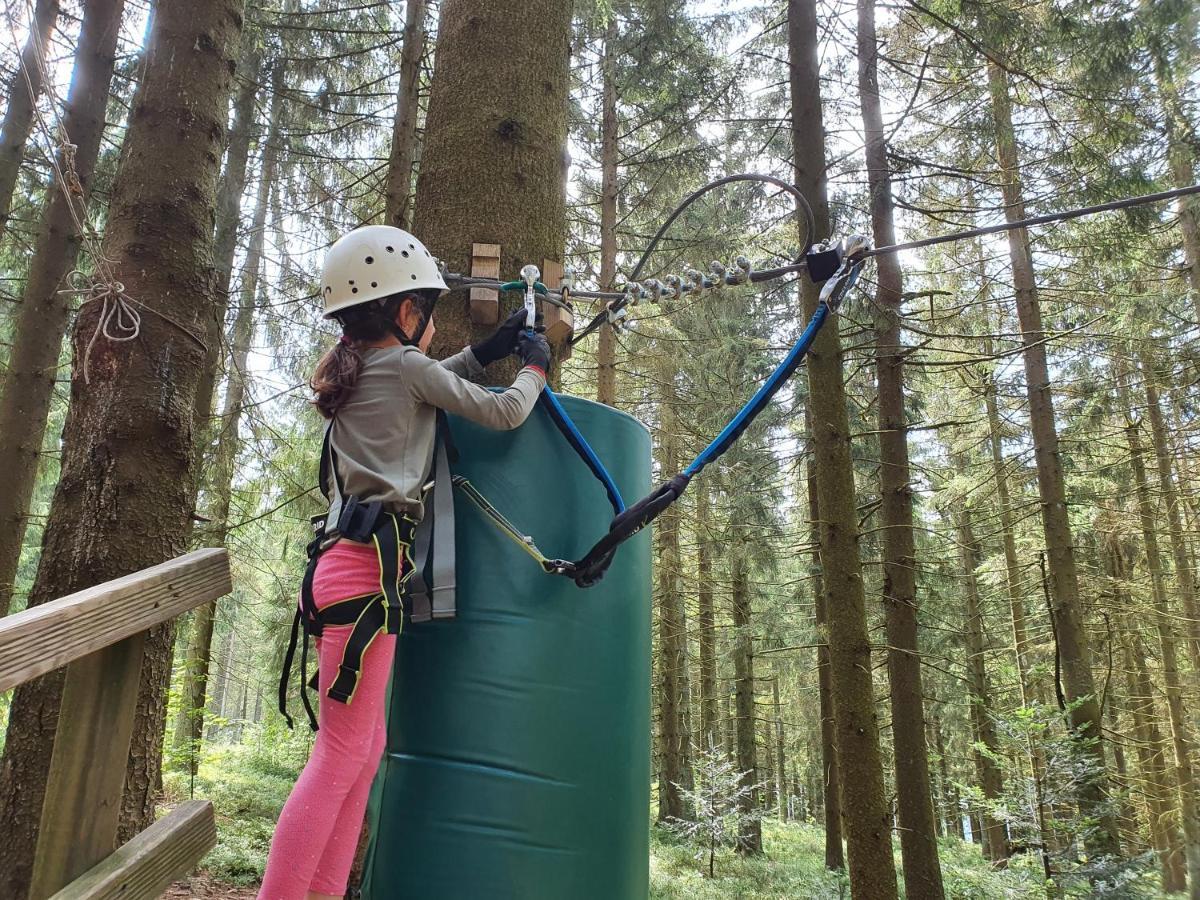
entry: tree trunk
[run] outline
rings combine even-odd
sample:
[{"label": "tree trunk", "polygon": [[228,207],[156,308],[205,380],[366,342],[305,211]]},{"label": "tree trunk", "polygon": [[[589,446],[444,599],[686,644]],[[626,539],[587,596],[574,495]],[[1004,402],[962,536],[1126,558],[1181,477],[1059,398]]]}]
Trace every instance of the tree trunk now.
[{"label": "tree trunk", "polygon": [[[276,63],[272,79],[272,100],[261,158],[259,180],[250,230],[249,245],[240,288],[239,307],[229,335],[230,361],[226,392],[219,420],[221,427],[212,466],[210,522],[207,546],[226,545],[236,459],[241,445],[239,429],[247,387],[247,364],[253,335],[265,241],[266,223],[271,189],[275,184],[279,152],[284,62]],[[188,646],[182,681],[180,709],[175,734],[175,746],[181,749],[189,744],[198,749],[203,733],[203,723],[216,605],[215,601],[198,609]],[[189,757],[193,776],[198,764],[198,756],[194,751]]]},{"label": "tree trunk", "polygon": [[[1134,726],[1135,744],[1139,766],[1145,786],[1144,791],[1152,843],[1159,858],[1163,891],[1168,893],[1183,892],[1187,885],[1186,867],[1179,830],[1175,825],[1175,805],[1171,796],[1165,762],[1166,751],[1155,713],[1151,681],[1145,663],[1146,654],[1134,621],[1129,617],[1124,628],[1123,657],[1129,707]],[[1114,545],[1105,552],[1106,568],[1114,582],[1118,602],[1130,600],[1124,586],[1129,576],[1122,550]]]},{"label": "tree trunk", "polygon": [[776,791],[779,816],[782,822],[788,820],[788,793],[786,775],[786,766],[784,728],[781,707],[779,685],[779,674],[777,670],[772,682],[772,693],[774,720],[776,759],[774,769],[776,780]]},{"label": "tree trunk", "polygon": [[[1160,38],[1156,36],[1151,42],[1151,48],[1156,86],[1164,113],[1168,142],[1167,153],[1169,167],[1174,187],[1179,188],[1190,187],[1195,181],[1195,151],[1197,136],[1184,109],[1179,92]],[[1178,200],[1178,219],[1184,254],[1186,283],[1192,302],[1196,321],[1200,323],[1200,207],[1194,195]]]},{"label": "tree trunk", "polygon": [[[242,21],[242,2],[222,0],[197,5],[187,0],[158,0],[145,75],[134,98],[121,162],[114,183],[103,252],[130,297],[143,304],[140,341],[120,343],[98,340],[91,353],[90,384],[85,384],[78,362],[97,327],[101,307],[93,302],[82,309],[74,335],[77,365],[73,371],[71,405],[64,432],[62,473],[51,507],[33,599],[41,602],[163,562],[185,552],[192,503],[193,419],[196,389],[205,358],[203,322],[216,297],[211,256],[215,193],[224,135],[230,84]],[[30,683],[15,696],[4,762],[1,831],[5,849],[4,896],[24,897],[59,704],[61,677]]]},{"label": "tree trunk", "polygon": [[238,90],[233,103],[233,114],[224,169],[218,191],[214,251],[217,286],[217,300],[207,322],[208,355],[197,392],[197,420],[201,427],[198,453],[203,453],[213,440],[213,400],[218,373],[238,237],[241,225],[241,204],[246,182],[251,142],[256,130],[256,101],[262,69],[262,57],[257,45],[257,31],[248,28],[243,34],[238,73]]},{"label": "tree trunk", "polygon": [[[1094,689],[1089,644],[1084,621],[1058,441],[1048,365],[1028,233],[1024,228],[1007,232],[1018,316],[1022,331],[1023,355],[1052,601],[1066,699],[1071,706],[1070,721],[1082,755],[1092,763],[1094,776],[1083,781],[1078,798],[1082,811],[1100,823],[1088,842],[1093,855],[1116,854],[1118,839],[1115,820],[1107,806],[1107,779],[1100,712]],[[1013,124],[1006,72],[990,60],[987,65],[1006,218],[1010,223],[1026,216],[1020,175],[1020,165]]]},{"label": "tree trunk", "polygon": [[695,486],[697,509],[697,557],[698,607],[697,622],[699,649],[701,720],[700,749],[706,753],[720,745],[718,716],[715,614],[714,609],[710,513],[711,502],[707,485],[700,483]]},{"label": "tree trunk", "polygon": [[[979,548],[975,539],[969,511],[965,506],[957,511],[960,556],[966,595],[966,625],[968,682],[970,689],[971,716],[977,741],[984,747],[973,750],[978,781],[986,801],[997,802],[1003,793],[1003,780],[996,758],[1000,752],[992,709],[991,692],[985,665],[986,642],[976,573],[979,563]],[[981,812],[985,853],[993,863],[1000,863],[1008,858],[1008,847],[1003,823],[987,808]]]},{"label": "tree trunk", "polygon": [[[513,277],[523,265],[563,259],[565,236],[565,175],[572,3],[553,0],[513,0],[483,4],[465,0],[444,0],[441,6],[436,56],[417,191],[413,230],[455,272],[468,272],[473,241],[500,244],[502,277]],[[462,295],[455,293],[439,304],[433,355],[443,357],[488,334],[495,324],[472,324]],[[516,371],[516,362],[492,365],[483,378],[489,384],[507,384]]]},{"label": "tree trunk", "polygon": [[[613,291],[615,287],[617,254],[617,240],[616,236],[618,187],[619,127],[617,112],[617,90],[615,70],[617,52],[616,43],[618,32],[616,15],[610,13],[611,17],[606,31],[604,53],[601,64],[602,76],[601,173],[602,177],[600,251],[601,257],[600,290]],[[613,407],[616,403],[616,334],[612,327],[605,325],[599,329],[597,355],[597,401]]]},{"label": "tree trunk", "polygon": [[1147,356],[1142,357],[1142,369],[1147,406],[1158,469],[1158,487],[1165,507],[1175,572],[1175,578],[1180,601],[1187,623],[1187,638],[1185,642],[1193,671],[1200,672],[1200,607],[1197,603],[1194,575],[1188,554],[1180,510],[1181,506],[1173,468],[1173,460],[1169,449],[1154,367]]},{"label": "tree trunk", "polygon": [[[52,179],[42,211],[39,235],[20,304],[16,312],[8,370],[0,390],[0,471],[4,472],[8,488],[0,492],[0,617],[8,612],[27,523],[28,510],[36,480],[64,335],[72,303],[68,294],[59,293],[75,263],[82,238],[75,223],[85,217],[94,167],[99,154],[124,0],[98,0],[85,6],[71,84],[62,123],[74,146],[73,163],[77,184],[68,173],[66,186]],[[57,164],[67,174],[70,165],[60,150]]]},{"label": "tree trunk", "polygon": [[[836,725],[834,719],[828,638],[829,630],[821,562],[820,519],[817,494],[815,460],[808,461],[807,483],[812,544],[814,613],[818,640],[817,655],[818,689],[819,697],[825,842],[825,866],[830,870],[839,871],[845,868],[842,828],[840,779],[836,743]],[[812,430],[811,413],[806,411],[806,423],[810,434]]]},{"label": "tree trunk", "polygon": [[[925,733],[921,663],[918,637],[916,569],[913,509],[904,390],[904,356],[899,320],[903,283],[897,255],[885,255],[876,258],[877,275],[875,341],[875,365],[878,389],[880,523],[882,528],[883,585],[882,592],[888,639],[887,655],[891,705],[899,831],[906,896],[937,899],[945,896],[939,859]],[[873,236],[876,246],[896,244],[891,180],[879,94],[877,60],[879,50],[875,24],[875,0],[858,0],[857,56],[859,97],[862,111]]]},{"label": "tree trunk", "polygon": [[416,151],[419,110],[421,61],[424,55],[426,35],[426,0],[406,0],[404,36],[400,65],[400,80],[386,183],[385,224],[407,229],[411,227],[412,207],[412,177]]},{"label": "tree trunk", "polygon": [[[837,318],[818,334],[807,362],[818,501],[821,518],[821,558],[829,632],[831,681],[845,830],[848,843],[851,886],[858,900],[898,897],[891,841],[891,817],[885,791],[871,671],[872,663],[860,559],[854,482]],[[811,0],[788,0],[793,144],[797,186],[813,205],[818,239],[829,235],[829,223],[815,5]],[[806,278],[802,279],[804,315],[810,317],[817,307],[818,289]]]},{"label": "tree trunk", "polygon": [[[685,724],[687,699],[687,638],[683,599],[680,587],[679,508],[666,510],[658,520],[657,541],[659,656],[659,727],[658,818],[660,822],[693,818],[681,791],[692,789],[689,733]],[[663,373],[660,433],[660,464],[663,471],[678,471],[678,439],[676,435],[674,372]]]},{"label": "tree trunk", "polygon": [[[735,640],[734,649],[736,724],[736,755],[738,770],[744,773],[741,783],[749,786],[758,782],[757,742],[755,732],[755,721],[752,622],[752,604],[747,566],[740,543],[735,541],[732,547],[732,603]],[[746,855],[756,855],[762,853],[762,834],[761,821],[756,818],[751,821],[743,821],[737,837],[737,852]],[[740,800],[742,814],[750,814],[754,808],[754,797],[746,795]]]},{"label": "tree trunk", "polygon": [[34,122],[34,110],[43,89],[44,79],[43,65],[53,66],[47,55],[47,45],[56,23],[59,12],[59,0],[37,0],[28,37],[21,54],[19,64],[8,85],[6,110],[0,129],[0,240],[6,234],[14,194],[24,156],[24,152]]},{"label": "tree trunk", "polygon": [[[212,717],[219,719],[224,718],[225,701],[228,691],[229,675],[232,664],[235,646],[236,630],[232,626],[227,630],[218,661],[217,677],[211,703]],[[206,739],[210,742],[215,741],[220,727],[210,719]]]},{"label": "tree trunk", "polygon": [[1158,546],[1152,505],[1137,422],[1132,416],[1127,389],[1121,383],[1122,404],[1127,412],[1126,432],[1137,497],[1139,515],[1159,639],[1162,669],[1173,740],[1188,879],[1190,898],[1200,898],[1200,811],[1197,807],[1196,784],[1192,761],[1192,743],[1188,715],[1184,705],[1183,688],[1178,670],[1176,639],[1174,619],[1177,613],[1171,609],[1167,599]]}]

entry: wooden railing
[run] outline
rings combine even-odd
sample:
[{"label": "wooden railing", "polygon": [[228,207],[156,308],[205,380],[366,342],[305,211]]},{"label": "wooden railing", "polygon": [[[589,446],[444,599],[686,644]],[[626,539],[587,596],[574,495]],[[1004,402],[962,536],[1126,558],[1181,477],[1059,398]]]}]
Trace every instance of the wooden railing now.
[{"label": "wooden railing", "polygon": [[197,864],[216,841],[213,811],[209,801],[186,802],[114,852],[124,777],[135,716],[145,633],[152,627],[231,592],[229,560],[224,550],[209,548],[0,619],[0,693],[66,664],[67,668],[53,754],[51,761],[33,869],[31,900],[77,898],[153,899]]}]

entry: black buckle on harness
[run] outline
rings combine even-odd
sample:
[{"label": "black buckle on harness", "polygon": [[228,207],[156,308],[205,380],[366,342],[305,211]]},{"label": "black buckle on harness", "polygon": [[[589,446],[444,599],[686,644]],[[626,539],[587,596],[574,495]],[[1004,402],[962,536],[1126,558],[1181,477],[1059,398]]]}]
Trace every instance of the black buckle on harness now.
[{"label": "black buckle on harness", "polygon": [[352,495],[346,498],[341,509],[336,530],[342,537],[362,543],[370,541],[378,527],[383,508],[382,502],[377,500],[364,503],[356,496]]}]

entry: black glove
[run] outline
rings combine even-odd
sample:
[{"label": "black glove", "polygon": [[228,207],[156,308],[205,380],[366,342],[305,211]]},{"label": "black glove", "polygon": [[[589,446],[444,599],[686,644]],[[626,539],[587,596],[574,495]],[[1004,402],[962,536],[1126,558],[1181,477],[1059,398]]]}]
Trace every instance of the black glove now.
[{"label": "black glove", "polygon": [[524,366],[533,366],[539,368],[544,374],[548,375],[550,370],[550,348],[544,336],[537,333],[532,333],[522,330],[517,339],[517,352],[521,359]]},{"label": "black glove", "polygon": [[522,307],[510,315],[491,336],[469,348],[481,366],[485,366],[509,356],[516,350],[517,339],[524,327],[526,319],[526,310]]}]

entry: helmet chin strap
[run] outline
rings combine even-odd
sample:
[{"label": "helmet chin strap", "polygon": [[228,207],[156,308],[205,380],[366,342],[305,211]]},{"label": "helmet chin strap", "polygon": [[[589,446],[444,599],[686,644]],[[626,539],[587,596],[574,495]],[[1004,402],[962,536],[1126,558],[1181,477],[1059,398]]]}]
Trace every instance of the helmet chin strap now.
[{"label": "helmet chin strap", "polygon": [[[419,347],[420,342],[428,326],[431,316],[421,310],[419,324],[414,336],[410,338],[398,323],[393,322],[391,329],[393,334],[403,345],[408,346]],[[420,311],[420,306],[414,301],[414,306]]]}]

